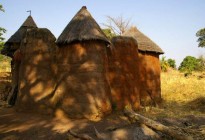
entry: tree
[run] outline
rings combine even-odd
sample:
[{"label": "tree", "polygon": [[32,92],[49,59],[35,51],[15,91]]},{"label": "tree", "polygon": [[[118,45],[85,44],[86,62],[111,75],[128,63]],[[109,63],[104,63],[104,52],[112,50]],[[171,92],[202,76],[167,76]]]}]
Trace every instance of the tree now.
[{"label": "tree", "polygon": [[198,70],[198,69],[200,65],[199,60],[196,58],[192,56],[186,56],[181,63],[179,69],[181,72],[190,72]]},{"label": "tree", "polygon": [[165,56],[162,56],[162,59],[160,61],[161,69],[163,72],[167,72],[169,67],[169,65],[168,61],[167,61]]},{"label": "tree", "polygon": [[[3,48],[4,42],[3,43],[4,39],[2,36],[6,31],[4,28],[0,27],[0,50]],[[3,6],[0,4],[0,11],[4,12]]]},{"label": "tree", "polygon": [[6,31],[4,28],[0,27],[0,43],[5,40],[4,39],[2,36]]},{"label": "tree", "polygon": [[170,67],[174,69],[176,69],[176,61],[173,59],[168,59],[167,61]]},{"label": "tree", "polygon": [[198,62],[199,60],[199,65],[197,69],[197,70],[202,71],[204,71],[205,69],[205,58],[202,54],[200,57],[199,55]]},{"label": "tree", "polygon": [[0,11],[3,11],[4,12],[3,6],[0,4]]},{"label": "tree", "polygon": [[111,29],[102,29],[106,36],[110,39],[115,36],[117,35],[113,33],[112,33]]},{"label": "tree", "polygon": [[103,24],[105,27],[111,30],[111,32],[117,35],[122,35],[128,28],[129,30],[130,24],[130,19],[127,19],[123,18],[122,14],[121,16],[114,18],[116,17],[107,16],[107,23]]},{"label": "tree", "polygon": [[197,42],[198,41],[199,42],[198,47],[205,47],[205,28],[201,29],[196,33],[196,35],[198,38]]}]

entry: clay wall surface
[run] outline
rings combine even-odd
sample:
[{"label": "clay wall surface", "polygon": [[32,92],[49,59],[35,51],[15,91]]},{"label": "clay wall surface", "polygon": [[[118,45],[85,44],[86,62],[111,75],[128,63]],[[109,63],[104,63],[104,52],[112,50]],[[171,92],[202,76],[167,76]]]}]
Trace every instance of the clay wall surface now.
[{"label": "clay wall surface", "polygon": [[159,59],[159,54],[150,52],[139,52],[139,63],[140,67],[139,68],[139,72],[140,76],[141,84],[140,98],[142,105],[157,105],[161,100],[161,90],[160,73],[161,71]]},{"label": "clay wall surface", "polygon": [[112,50],[108,58],[109,58],[109,74],[108,74],[111,91],[112,104],[113,108],[118,109],[125,109],[123,108],[127,106],[131,106],[135,109],[138,109],[140,105],[139,92],[140,91],[139,74],[138,67],[139,69],[138,58],[138,52],[137,43],[133,38],[129,37],[116,37],[112,39],[112,43],[113,45]]},{"label": "clay wall surface", "polygon": [[19,90],[17,99],[17,103],[16,105],[19,110],[30,111],[35,111],[39,112],[43,111],[45,112],[49,110],[49,107],[50,103],[49,99],[54,93],[56,80],[55,82],[56,69],[55,60],[56,51],[55,38],[52,34],[51,32],[46,29],[33,29],[29,31],[28,31],[26,36],[21,44],[20,49],[22,55],[19,73]]},{"label": "clay wall surface", "polygon": [[52,99],[53,105],[59,108],[66,114],[70,117],[79,118],[84,117],[89,118],[93,116],[101,116],[111,111],[109,96],[109,92],[110,92],[107,79],[106,80],[106,76],[107,68],[106,70],[107,61],[106,46],[104,42],[96,41],[85,41],[81,42],[77,42],[59,47],[57,58],[58,69],[57,76],[58,77],[57,84],[57,89],[55,95]]}]

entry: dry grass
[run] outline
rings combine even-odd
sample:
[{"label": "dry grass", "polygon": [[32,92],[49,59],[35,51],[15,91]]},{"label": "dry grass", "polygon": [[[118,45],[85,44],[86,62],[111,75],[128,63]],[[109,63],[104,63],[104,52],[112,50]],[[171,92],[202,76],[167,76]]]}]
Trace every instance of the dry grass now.
[{"label": "dry grass", "polygon": [[160,107],[158,108],[153,108],[155,107],[149,108],[149,107],[142,111],[143,114],[150,117],[154,119],[159,118],[169,117],[180,118],[191,115],[198,116],[204,116],[205,112],[205,77],[201,78],[198,77],[204,73],[194,73],[190,76],[188,77],[184,77],[184,74],[177,71],[171,70],[169,72],[161,74],[161,81],[162,97],[163,101]]},{"label": "dry grass", "polygon": [[162,83],[162,98],[167,102],[175,102],[185,104],[190,102],[201,97],[205,97],[205,78],[199,79],[198,76],[202,73],[192,73],[194,74],[188,77],[184,77],[183,73],[179,73],[178,71],[171,71],[167,73],[162,73],[161,77]]},{"label": "dry grass", "polygon": [[[188,77],[184,77],[184,74],[177,71],[170,70],[169,72],[161,74],[161,84],[163,103],[157,108],[153,107],[149,107],[144,109],[140,113],[152,119],[165,123],[165,125],[170,125],[178,131],[187,135],[189,135],[198,140],[205,140],[205,129],[204,125],[205,115],[205,73],[194,73]],[[169,120],[168,122],[164,120]]]},{"label": "dry grass", "polygon": [[[1,57],[0,62],[0,72],[11,72],[11,68],[10,65],[11,59],[9,57],[5,57],[4,55],[4,57],[0,56]],[[0,53],[0,55],[1,55],[1,54]]]}]

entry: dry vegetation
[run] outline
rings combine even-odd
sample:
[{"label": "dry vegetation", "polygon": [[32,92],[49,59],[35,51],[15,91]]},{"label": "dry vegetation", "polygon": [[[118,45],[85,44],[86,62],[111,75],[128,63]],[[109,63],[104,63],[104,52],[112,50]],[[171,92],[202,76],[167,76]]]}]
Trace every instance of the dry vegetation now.
[{"label": "dry vegetation", "polygon": [[[166,104],[166,107],[176,112],[176,116],[181,117],[185,115],[204,115],[205,111],[205,84],[205,78],[203,73],[192,73],[194,74],[188,77],[184,77],[184,75],[183,74],[176,71],[172,71],[172,72],[165,74],[167,73],[162,73],[162,96]],[[180,108],[175,108],[178,106]],[[181,110],[176,110],[179,109]]]},{"label": "dry vegetation", "polygon": [[205,114],[205,77],[205,73],[194,73],[190,76],[189,77],[185,77],[183,73],[177,72],[179,71],[170,70],[169,72],[163,73],[161,75],[161,83],[162,95],[163,101],[159,108],[149,108],[149,107],[145,109],[147,111],[141,112],[151,117],[157,117],[155,118],[166,117],[170,117],[181,118],[190,115],[200,116]]},{"label": "dry vegetation", "polygon": [[9,57],[3,56],[0,54],[0,72],[10,72],[11,70],[10,63],[11,59]]},{"label": "dry vegetation", "polygon": [[195,139],[200,140],[204,140],[205,138],[205,82],[205,73],[203,72],[198,73],[194,73],[186,78],[183,73],[177,71],[171,70],[168,72],[161,74],[161,85],[163,102],[161,104],[159,108],[151,107],[147,107],[143,110],[140,113],[146,116],[155,120],[159,121],[164,124],[172,127],[180,132],[190,135]]}]

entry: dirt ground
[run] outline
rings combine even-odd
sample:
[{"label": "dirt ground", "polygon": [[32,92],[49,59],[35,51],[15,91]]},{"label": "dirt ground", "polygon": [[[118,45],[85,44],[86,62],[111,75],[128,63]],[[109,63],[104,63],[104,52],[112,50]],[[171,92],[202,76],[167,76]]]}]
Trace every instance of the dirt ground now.
[{"label": "dirt ground", "polygon": [[[37,140],[35,139],[42,140],[46,139],[49,140],[72,140],[79,139],[70,135],[68,132],[70,130],[80,135],[88,135],[94,139],[100,139],[96,137],[95,127],[100,134],[103,139],[112,140],[138,140],[167,139],[174,139],[166,135],[161,133],[145,127],[141,125],[136,122],[131,122],[124,116],[122,112],[116,112],[108,116],[101,120],[96,119],[96,120],[91,121],[84,119],[73,120],[66,117],[59,111],[56,112],[55,116],[47,116],[39,114],[35,114],[22,112],[17,112],[15,107],[11,107],[7,106],[5,101],[3,101],[3,94],[9,91],[8,85],[10,84],[10,73],[0,73],[0,137],[1,140]],[[181,118],[172,118],[164,117],[156,118],[155,120],[167,126],[169,126],[184,134],[192,136],[195,140],[205,140],[205,115],[198,116],[191,115]]]}]

